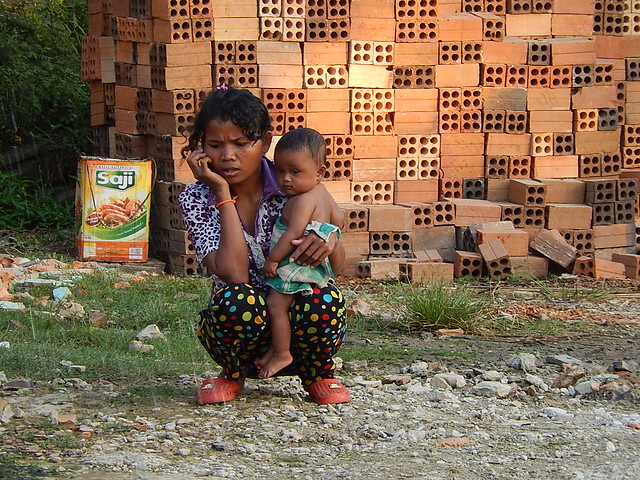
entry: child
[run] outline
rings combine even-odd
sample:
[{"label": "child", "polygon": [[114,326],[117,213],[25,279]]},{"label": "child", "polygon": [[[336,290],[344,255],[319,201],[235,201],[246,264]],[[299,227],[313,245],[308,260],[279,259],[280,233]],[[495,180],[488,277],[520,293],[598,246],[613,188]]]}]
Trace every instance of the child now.
[{"label": "child", "polygon": [[291,363],[293,358],[290,352],[291,328],[289,313],[294,294],[298,292],[311,293],[315,287],[322,288],[334,281],[334,273],[339,273],[344,263],[344,250],[338,249],[326,260],[316,267],[290,262],[289,257],[292,251],[291,241],[302,237],[312,231],[324,239],[332,232],[338,233],[343,221],[342,211],[321,183],[325,171],[326,149],[324,138],[316,131],[305,127],[286,132],[275,147],[274,157],[279,186],[289,197],[274,228],[271,240],[271,249],[265,263],[264,269],[267,284],[271,287],[266,297],[271,319],[272,345],[265,355],[255,362],[261,378],[269,378]]}]

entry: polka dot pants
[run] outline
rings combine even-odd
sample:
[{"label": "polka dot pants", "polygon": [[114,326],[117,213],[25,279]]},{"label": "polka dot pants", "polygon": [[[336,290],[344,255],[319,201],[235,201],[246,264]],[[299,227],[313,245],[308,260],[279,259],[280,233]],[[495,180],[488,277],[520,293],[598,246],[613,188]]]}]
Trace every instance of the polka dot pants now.
[{"label": "polka dot pants", "polygon": [[[238,379],[246,372],[247,376],[257,378],[257,372],[254,361],[265,353],[270,345],[269,318],[264,293],[247,284],[233,283],[217,291],[211,301],[210,309],[202,312],[196,331],[198,338],[215,362],[223,368],[224,376],[229,379]],[[346,329],[346,312],[345,303],[341,293],[335,286],[331,285],[321,289],[315,289],[312,295],[295,295],[289,314],[292,327],[291,352],[294,358],[294,362],[279,373],[286,375],[298,375],[306,386],[325,378],[332,378],[335,367],[332,359],[342,343]]]}]

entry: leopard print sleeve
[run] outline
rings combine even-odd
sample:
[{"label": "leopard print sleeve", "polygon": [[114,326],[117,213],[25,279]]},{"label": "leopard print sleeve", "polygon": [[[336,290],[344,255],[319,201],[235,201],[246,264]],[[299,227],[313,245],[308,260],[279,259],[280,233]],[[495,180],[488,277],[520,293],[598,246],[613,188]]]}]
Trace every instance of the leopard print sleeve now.
[{"label": "leopard print sleeve", "polygon": [[178,199],[189,238],[193,244],[198,262],[202,263],[203,259],[210,253],[218,249],[220,238],[220,231],[219,214],[214,202],[213,194],[207,186],[201,183],[197,182],[186,187],[180,195]]}]

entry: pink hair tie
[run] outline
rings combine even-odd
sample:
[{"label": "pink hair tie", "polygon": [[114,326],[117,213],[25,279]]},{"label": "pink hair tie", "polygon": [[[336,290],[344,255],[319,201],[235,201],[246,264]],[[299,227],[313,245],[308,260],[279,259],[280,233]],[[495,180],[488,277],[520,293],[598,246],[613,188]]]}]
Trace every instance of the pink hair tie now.
[{"label": "pink hair tie", "polygon": [[220,84],[217,88],[216,86],[216,90],[228,90],[228,86],[224,83]]}]

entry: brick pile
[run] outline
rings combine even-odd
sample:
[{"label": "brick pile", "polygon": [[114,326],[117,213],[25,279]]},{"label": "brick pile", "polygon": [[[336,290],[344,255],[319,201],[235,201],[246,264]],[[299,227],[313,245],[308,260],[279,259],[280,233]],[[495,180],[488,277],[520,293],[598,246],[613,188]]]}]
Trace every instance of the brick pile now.
[{"label": "brick pile", "polygon": [[[82,78],[91,83],[91,117],[95,155],[122,158],[151,157],[156,161],[157,182],[153,193],[151,248],[176,274],[194,274],[198,268],[176,204],[177,194],[194,179],[180,154],[187,130],[204,96],[220,82],[249,89],[265,101],[273,118],[275,141],[288,130],[304,126],[317,129],[325,136],[329,153],[325,185],[344,209],[347,222],[343,237],[348,259],[344,274],[378,278],[388,276],[418,281],[468,275],[502,277],[515,273],[545,274],[554,268],[599,276],[632,274],[639,245],[637,181],[640,177],[640,3],[630,0],[115,0],[89,0],[89,31],[82,48]],[[627,266],[609,268],[604,261]]]}]

